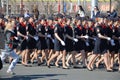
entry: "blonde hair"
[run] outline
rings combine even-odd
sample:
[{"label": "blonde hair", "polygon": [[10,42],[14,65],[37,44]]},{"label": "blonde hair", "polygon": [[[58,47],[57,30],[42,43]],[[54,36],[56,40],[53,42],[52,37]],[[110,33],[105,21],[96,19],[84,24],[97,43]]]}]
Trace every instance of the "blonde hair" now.
[{"label": "blonde hair", "polygon": [[5,31],[8,30],[12,30],[13,28],[13,23],[9,22],[6,24]]}]

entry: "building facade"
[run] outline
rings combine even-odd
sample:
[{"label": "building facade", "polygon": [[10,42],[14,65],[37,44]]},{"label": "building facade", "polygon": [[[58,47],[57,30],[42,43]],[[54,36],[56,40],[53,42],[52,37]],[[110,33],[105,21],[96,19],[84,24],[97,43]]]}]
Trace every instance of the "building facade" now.
[{"label": "building facade", "polygon": [[[86,13],[89,14],[90,14],[91,8],[91,0],[6,0],[1,0],[2,5],[1,12],[5,14],[6,14],[7,9],[8,11],[8,13],[11,14],[17,14],[24,13],[24,10],[28,9],[31,14],[34,7],[37,7],[41,14],[51,14],[59,12],[71,13],[72,14],[76,13],[76,12],[78,9],[78,5],[82,5],[85,10]],[[110,9],[110,4],[109,0],[99,0],[98,5],[101,11],[104,12],[109,11]],[[113,8],[117,9],[120,3],[118,2],[119,0],[118,1],[114,0],[113,2],[112,0],[112,9],[115,9]],[[8,1],[8,7],[7,5],[7,1]],[[79,3],[77,2],[79,1]],[[119,9],[118,11],[120,11]]]}]

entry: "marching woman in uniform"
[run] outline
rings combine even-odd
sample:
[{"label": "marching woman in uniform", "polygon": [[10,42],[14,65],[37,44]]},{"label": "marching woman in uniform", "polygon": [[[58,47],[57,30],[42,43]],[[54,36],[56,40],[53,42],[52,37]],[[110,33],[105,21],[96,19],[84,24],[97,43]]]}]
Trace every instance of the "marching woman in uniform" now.
[{"label": "marching woman in uniform", "polygon": [[41,53],[41,43],[39,33],[39,29],[40,21],[42,20],[38,20],[36,24],[36,52],[35,50],[36,53],[31,54],[30,58],[31,57],[32,57],[31,61],[33,61],[35,59],[39,60],[38,61],[38,66],[42,65],[41,64],[41,59],[40,61],[39,56]]},{"label": "marching woman in uniform", "polygon": [[[61,53],[60,51],[60,54],[57,58],[55,64],[56,67],[60,67],[59,64],[60,59],[62,59],[62,55],[64,57],[63,61],[65,58],[64,54],[65,56],[66,54],[65,46],[64,49]],[[61,14],[64,16],[60,24],[62,27],[63,29],[65,27],[66,21],[65,15]],[[64,35],[64,41],[65,39],[65,33]],[[66,65],[65,67],[67,68]]]},{"label": "marching woman in uniform", "polygon": [[47,57],[48,59],[47,55],[48,55],[47,49],[47,45],[46,38],[50,36],[47,36],[45,23],[45,19],[46,18],[42,17],[39,19],[41,20],[39,25],[37,29],[38,30],[38,34],[40,42],[41,45],[36,44],[38,45],[36,46],[40,46],[39,47],[41,50],[42,55],[41,59],[41,63],[43,63],[44,58],[47,63]]},{"label": "marching woman in uniform", "polygon": [[83,26],[83,35],[85,36],[84,43],[85,41],[85,46],[84,51],[85,49],[85,54],[84,59],[85,57],[85,63],[86,65],[84,66],[87,66],[87,59],[91,54],[93,50],[94,44],[94,40],[95,40],[93,35],[94,31],[93,24],[93,20],[91,19],[87,19],[89,20],[84,21]]},{"label": "marching woman in uniform", "polygon": [[77,67],[76,64],[76,63],[75,60],[76,62],[75,58],[75,54],[76,52],[74,46],[75,48],[74,44],[79,41],[77,40],[79,39],[75,38],[74,34],[73,30],[74,31],[73,27],[71,25],[72,17],[70,16],[66,16],[66,20],[65,31],[65,41],[66,47],[65,45],[66,52],[70,54],[69,57],[68,56],[66,63],[68,67],[70,65],[68,64],[70,59],[74,60],[73,61],[73,68]]},{"label": "marching woman in uniform", "polygon": [[[26,28],[28,38],[27,43],[27,49],[26,54],[27,52],[30,57],[30,51],[32,54],[36,54],[36,49],[35,51],[36,45],[36,37],[35,39],[36,33],[36,27],[33,21],[34,21],[33,16],[31,14],[28,20],[28,22]],[[34,60],[34,56],[31,60],[31,62],[32,64]]]},{"label": "marching woman in uniform", "polygon": [[114,55],[116,52],[115,47],[116,47],[115,43],[115,39],[112,37],[115,37],[115,32],[116,32],[114,24],[114,20],[110,18],[108,21],[107,32],[108,30],[108,35],[111,39],[111,41],[109,41],[109,46],[110,60],[112,61],[109,61],[110,66],[113,70],[114,59]]},{"label": "marching woman in uniform", "polygon": [[76,22],[76,28],[74,29],[75,35],[75,37],[79,40],[77,41],[79,42],[75,43],[75,47],[76,51],[80,52],[82,57],[83,65],[82,67],[85,68],[86,63],[85,62],[85,41],[84,43],[85,35],[84,37],[83,32],[82,21],[80,17],[77,17]]},{"label": "marching woman in uniform", "polygon": [[47,22],[48,24],[46,28],[47,28],[47,32],[48,38],[47,36],[47,41],[48,55],[49,55],[48,58],[49,59],[54,52],[53,48],[54,50],[54,31],[53,20],[54,20],[52,16],[50,17],[48,17]]},{"label": "marching woman in uniform", "polygon": [[91,53],[92,52],[94,47],[94,43],[96,39],[94,37],[94,26],[93,28],[94,24],[94,20],[93,19],[89,19],[88,22],[88,30],[89,42],[90,46],[87,47],[89,48],[88,51],[89,52]]},{"label": "marching woman in uniform", "polygon": [[28,59],[27,56],[28,58],[28,53],[26,53],[27,43],[28,35],[27,37],[26,27],[26,23],[24,22],[24,18],[21,14],[19,17],[19,23],[17,25],[17,34],[20,41],[20,46],[19,44],[20,48],[20,51],[22,55],[22,64],[26,66],[28,66],[27,59]]},{"label": "marching woman in uniform", "polygon": [[87,55],[89,51],[90,47],[89,49],[90,45],[89,38],[89,32],[88,34],[89,29],[87,21],[88,20],[84,17],[83,19],[82,17],[82,27],[83,25],[82,31],[82,35],[86,37],[83,39],[82,39],[84,42],[84,46],[82,51],[86,53],[82,54],[83,63],[83,67],[85,67],[86,69],[87,63]]},{"label": "marching woman in uniform", "polygon": [[17,44],[13,41],[18,38],[15,36],[14,27],[14,25],[10,22],[8,22],[5,29],[5,51],[2,52],[1,59],[3,63],[5,59],[7,56],[13,57],[12,58],[13,60],[10,65],[7,71],[7,73],[9,73],[13,75],[15,74],[13,71],[13,70],[15,67],[19,59],[18,55],[15,53],[13,48],[14,44]]},{"label": "marching woman in uniform", "polygon": [[117,33],[118,29],[117,31],[117,24],[119,24],[115,21],[116,22],[112,22],[115,20],[111,19],[110,20],[108,23],[108,28],[107,26],[108,30],[108,35],[111,39],[110,43],[109,41],[109,47],[110,57],[111,63],[110,61],[110,66],[113,70],[114,64],[113,66],[114,62],[114,58],[116,53],[118,53],[118,51],[119,41],[115,39],[117,35],[118,31]]},{"label": "marching woman in uniform", "polygon": [[60,55],[61,52],[63,56],[62,57],[62,65],[63,69],[69,68],[67,67],[66,67],[65,63],[66,53],[64,49],[65,48],[64,35],[64,27],[65,26],[61,25],[63,16],[62,14],[57,14],[58,19],[58,23],[56,25],[54,30],[55,40],[54,46],[55,54],[53,54],[50,58],[47,63],[47,65],[50,69],[50,62],[54,59]]},{"label": "marching woman in uniform", "polygon": [[[118,62],[119,66],[118,70],[120,73],[120,22],[119,23],[117,27],[118,27],[118,32],[117,37],[119,41],[119,45],[118,56]],[[120,20],[119,18],[119,22]]]},{"label": "marching woman in uniform", "polygon": [[108,55],[109,57],[107,50],[108,52],[108,44],[107,44],[109,40],[110,42],[111,38],[106,36],[107,35],[107,31],[105,27],[103,28],[101,24],[103,23],[103,17],[99,16],[98,19],[98,21],[95,25],[95,34],[94,34],[96,37],[95,45],[94,48],[92,57],[91,57],[89,62],[87,66],[87,69],[90,71],[94,70],[93,69],[93,65],[99,54],[103,55],[101,54],[103,54],[104,58],[104,61],[106,68],[107,71],[110,72],[113,70],[111,69],[109,64],[107,63],[109,63],[108,60]]}]

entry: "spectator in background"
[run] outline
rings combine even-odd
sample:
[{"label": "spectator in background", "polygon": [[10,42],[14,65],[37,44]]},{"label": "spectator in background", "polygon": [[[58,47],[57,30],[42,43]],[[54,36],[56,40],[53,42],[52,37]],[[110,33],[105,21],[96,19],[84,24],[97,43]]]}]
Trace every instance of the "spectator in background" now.
[{"label": "spectator in background", "polygon": [[94,19],[99,15],[100,15],[100,12],[98,6],[95,6],[93,12],[92,10],[92,14],[91,18]]},{"label": "spectator in background", "polygon": [[2,14],[0,14],[0,33],[3,32],[4,32],[5,25],[4,22],[4,15]]},{"label": "spectator in background", "polygon": [[110,17],[111,12],[109,11],[107,11],[107,17]]},{"label": "spectator in background", "polygon": [[34,16],[35,21],[37,18],[38,20],[39,15],[39,11],[36,5],[34,5],[32,12]]},{"label": "spectator in background", "polygon": [[77,14],[81,17],[85,17],[85,12],[82,6],[80,4],[79,9],[77,12]]},{"label": "spectator in background", "polygon": [[29,10],[26,9],[24,15],[25,19],[27,17],[30,17]]},{"label": "spectator in background", "polygon": [[117,12],[114,8],[110,14],[111,19],[112,18],[116,18],[117,16]]}]

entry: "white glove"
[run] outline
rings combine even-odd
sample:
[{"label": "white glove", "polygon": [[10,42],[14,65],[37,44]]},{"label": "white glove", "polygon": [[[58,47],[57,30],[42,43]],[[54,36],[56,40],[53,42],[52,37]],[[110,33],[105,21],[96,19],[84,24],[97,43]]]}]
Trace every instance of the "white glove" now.
[{"label": "white glove", "polygon": [[119,38],[120,40],[120,37],[118,37]]},{"label": "white glove", "polygon": [[90,36],[86,35],[85,38],[88,39],[89,37]]},{"label": "white glove", "polygon": [[55,41],[53,38],[52,40],[53,44]]},{"label": "white glove", "polygon": [[28,38],[28,36],[25,36],[26,41]]},{"label": "white glove", "polygon": [[34,36],[34,38],[37,42],[38,38],[39,40],[38,36]]},{"label": "white glove", "polygon": [[89,46],[89,44],[90,43],[86,42],[86,46]]},{"label": "white glove", "polygon": [[107,40],[110,41],[112,39],[108,37]]},{"label": "white glove", "polygon": [[47,35],[48,38],[51,38],[51,35]]},{"label": "white glove", "polygon": [[94,38],[94,41],[96,41],[96,38]]},{"label": "white glove", "polygon": [[110,41],[112,46],[115,46],[114,40],[112,38]]},{"label": "white glove", "polygon": [[78,42],[78,39],[74,38],[73,40],[76,42]]},{"label": "white glove", "polygon": [[63,41],[61,41],[62,46],[65,46],[65,42]]},{"label": "white glove", "polygon": [[13,37],[17,40],[18,40],[18,37]]}]

